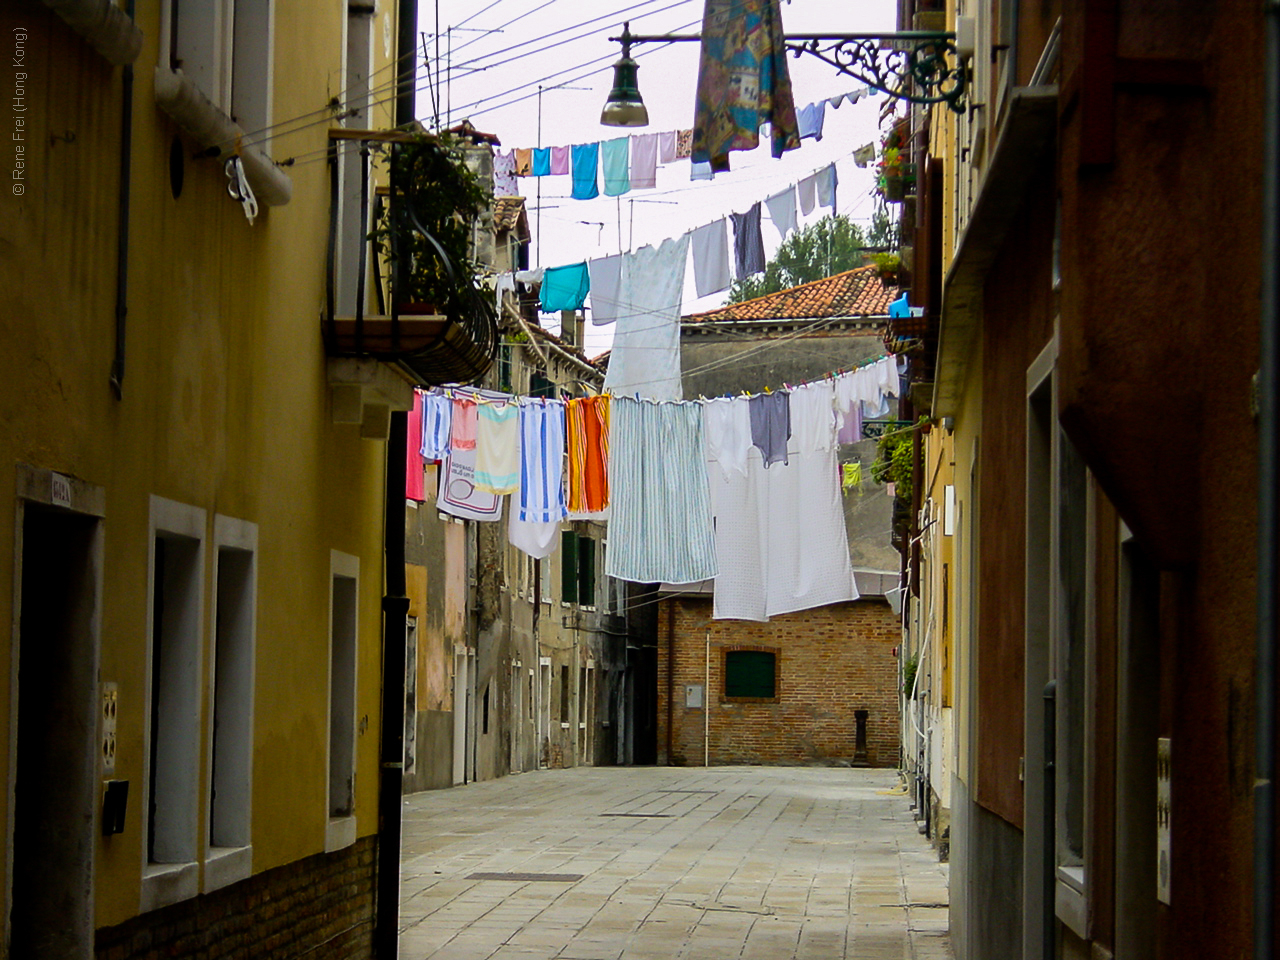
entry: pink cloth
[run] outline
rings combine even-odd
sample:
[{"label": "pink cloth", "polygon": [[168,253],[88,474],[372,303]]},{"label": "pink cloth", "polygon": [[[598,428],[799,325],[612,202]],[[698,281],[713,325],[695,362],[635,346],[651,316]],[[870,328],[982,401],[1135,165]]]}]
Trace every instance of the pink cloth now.
[{"label": "pink cloth", "polygon": [[425,492],[424,475],[425,461],[421,453],[421,443],[423,408],[423,394],[415,389],[413,405],[407,419],[406,468],[406,498],[421,502],[425,500]]},{"label": "pink cloth", "polygon": [[551,147],[551,162],[550,171],[552,175],[566,175],[570,173],[570,146]]},{"label": "pink cloth", "polygon": [[677,159],[677,131],[667,131],[658,134],[658,162],[663,164],[674,163]]},{"label": "pink cloth", "polygon": [[475,400],[460,398],[454,398],[451,438],[451,449],[456,450],[472,450],[476,448],[478,418]]},{"label": "pink cloth", "polygon": [[630,142],[630,185],[632,189],[649,189],[656,187],[656,177],[658,142],[658,134],[631,135]]}]

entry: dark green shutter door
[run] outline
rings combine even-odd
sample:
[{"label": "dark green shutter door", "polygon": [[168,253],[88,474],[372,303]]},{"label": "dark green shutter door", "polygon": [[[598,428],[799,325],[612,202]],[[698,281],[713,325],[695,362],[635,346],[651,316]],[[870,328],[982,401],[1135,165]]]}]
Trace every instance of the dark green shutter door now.
[{"label": "dark green shutter door", "polygon": [[776,664],[775,653],[760,651],[728,651],[725,656],[725,697],[772,698],[776,696],[775,672]]},{"label": "dark green shutter door", "polygon": [[578,537],[573,531],[562,531],[561,571],[562,591],[561,601],[568,603],[578,603]]},{"label": "dark green shutter door", "polygon": [[583,537],[578,540],[578,593],[579,603],[585,606],[592,606],[595,602],[595,540],[588,537]]}]

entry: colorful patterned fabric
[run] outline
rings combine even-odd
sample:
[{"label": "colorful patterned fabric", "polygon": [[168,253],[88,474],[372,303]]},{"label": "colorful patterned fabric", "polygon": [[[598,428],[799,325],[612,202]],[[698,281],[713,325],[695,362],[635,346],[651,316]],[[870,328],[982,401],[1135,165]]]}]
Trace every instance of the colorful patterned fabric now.
[{"label": "colorful patterned fabric", "polygon": [[515,153],[515,175],[518,177],[526,177],[531,175],[532,171],[532,148],[516,148]]},{"label": "colorful patterned fabric", "polygon": [[608,468],[610,399],[607,395],[568,400],[566,407],[567,422],[569,508],[570,514],[598,514],[609,506]]},{"label": "colorful patterned fabric", "polygon": [[760,124],[769,121],[772,129],[772,153],[775,158],[801,144],[786,60],[779,0],[706,0],[704,14],[692,154],[694,162],[710,162],[714,172],[729,170],[729,151],[754,149],[758,145]]}]

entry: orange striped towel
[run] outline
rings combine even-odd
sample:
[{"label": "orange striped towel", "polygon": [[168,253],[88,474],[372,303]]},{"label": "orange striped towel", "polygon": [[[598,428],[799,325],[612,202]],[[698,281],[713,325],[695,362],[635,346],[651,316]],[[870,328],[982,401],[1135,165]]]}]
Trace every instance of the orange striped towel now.
[{"label": "orange striped towel", "polygon": [[610,500],[608,480],[609,433],[610,408],[608,395],[568,400],[566,405],[567,425],[569,512],[579,514],[599,513],[608,507]]}]

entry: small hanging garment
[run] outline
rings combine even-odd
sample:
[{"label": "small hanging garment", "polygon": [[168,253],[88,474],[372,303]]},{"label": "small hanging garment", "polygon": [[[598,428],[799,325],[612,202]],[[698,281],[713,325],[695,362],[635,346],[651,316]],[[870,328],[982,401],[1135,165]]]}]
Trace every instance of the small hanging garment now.
[{"label": "small hanging garment", "polygon": [[761,206],[758,201],[745,213],[731,213],[734,231],[735,276],[739,279],[759,273],[765,269],[765,256],[761,232]]},{"label": "small hanging garment", "polygon": [[564,403],[559,400],[526,397],[520,408],[519,430],[520,434],[521,477],[519,490],[513,497],[512,510],[520,520],[538,524],[559,523],[566,515],[563,487],[563,462],[565,447]]},{"label": "small hanging garment", "polygon": [[571,171],[571,167],[570,158],[571,154],[570,147],[566,146],[558,146],[556,147],[551,147],[550,170],[551,175],[568,175]]},{"label": "small hanging garment", "polygon": [[772,153],[775,158],[800,145],[796,116],[789,77],[779,0],[707,0],[704,12],[695,111],[693,160],[710,162],[714,171],[729,170],[729,151],[754,149],[758,144],[761,121],[768,120],[772,127]]},{"label": "small hanging garment", "polygon": [[609,422],[610,400],[608,395],[570,399],[566,404],[568,460],[568,508],[570,515],[587,516],[601,514],[609,505],[608,467],[609,451]]},{"label": "small hanging garment", "polygon": [[663,164],[668,164],[677,161],[677,131],[667,131],[658,134],[658,163]]},{"label": "small hanging garment", "polygon": [[408,412],[406,436],[406,483],[405,498],[421,502],[425,500],[424,479],[425,462],[421,450],[421,441],[424,406],[424,393],[415,389],[412,409]]},{"label": "small hanging garment", "polygon": [[475,484],[481,490],[500,495],[511,493],[518,489],[520,474],[519,406],[512,402],[488,402],[479,404],[477,412],[477,430]]},{"label": "small hanging garment", "polygon": [[552,313],[564,310],[577,310],[582,308],[590,289],[590,279],[587,262],[576,264],[546,268],[543,275],[540,296],[542,312]]},{"label": "small hanging garment", "polygon": [[698,297],[708,296],[728,288],[731,282],[726,220],[722,218],[714,222],[695,229],[689,233],[694,270],[696,293]]},{"label": "small hanging garment", "polygon": [[619,301],[622,259],[622,255],[613,255],[588,261],[590,288],[591,320],[594,325],[604,325],[612,323],[616,320],[620,309]]},{"label": "small hanging garment", "polygon": [[548,177],[552,171],[552,148],[548,147],[534,147],[534,177]]},{"label": "small hanging garment", "polygon": [[788,392],[780,391],[775,393],[755,395],[750,398],[749,408],[752,444],[761,451],[765,468],[776,462],[788,463],[788,442],[791,436],[790,399]]},{"label": "small hanging garment", "polygon": [[789,186],[778,193],[765,199],[765,203],[769,213],[770,219],[779,232],[781,239],[785,240],[788,233],[798,230],[797,205],[797,198],[795,186]]},{"label": "small hanging garment", "polygon": [[630,138],[625,136],[601,142],[601,165],[603,173],[604,191],[605,196],[617,196],[627,193],[631,188],[629,173]]},{"label": "small hanging garment", "polygon": [[650,189],[656,187],[656,177],[658,142],[659,134],[632,135],[630,139],[630,189]]},{"label": "small hanging garment", "polygon": [[467,450],[474,450],[476,443],[477,422],[476,401],[470,398],[455,397],[453,404],[450,447],[452,451]]},{"label": "small hanging garment", "polygon": [[432,390],[425,393],[422,423],[421,454],[427,460],[436,461],[443,460],[449,449],[453,402],[442,391]]},{"label": "small hanging garment", "polygon": [[572,199],[592,199],[599,195],[598,180],[599,142],[594,143],[573,145],[571,149],[572,183]]}]

